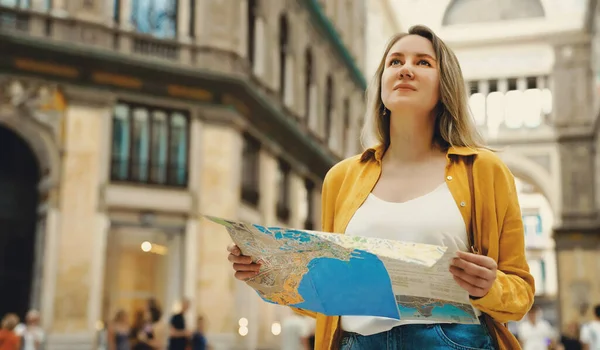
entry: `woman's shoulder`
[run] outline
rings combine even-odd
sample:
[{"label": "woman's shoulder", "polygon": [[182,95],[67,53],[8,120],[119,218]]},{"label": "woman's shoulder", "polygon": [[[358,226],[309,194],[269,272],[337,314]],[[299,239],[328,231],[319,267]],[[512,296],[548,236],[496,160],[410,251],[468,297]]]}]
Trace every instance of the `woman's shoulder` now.
[{"label": "woman's shoulder", "polygon": [[477,149],[477,159],[474,165],[479,168],[484,168],[495,173],[500,173],[508,175],[512,175],[509,168],[503,160],[501,156],[502,150],[491,150],[486,148]]},{"label": "woman's shoulder", "polygon": [[348,176],[349,174],[356,173],[365,166],[365,162],[361,161],[363,154],[358,154],[342,160],[335,164],[327,173],[325,177],[325,182],[337,182],[342,180]]}]

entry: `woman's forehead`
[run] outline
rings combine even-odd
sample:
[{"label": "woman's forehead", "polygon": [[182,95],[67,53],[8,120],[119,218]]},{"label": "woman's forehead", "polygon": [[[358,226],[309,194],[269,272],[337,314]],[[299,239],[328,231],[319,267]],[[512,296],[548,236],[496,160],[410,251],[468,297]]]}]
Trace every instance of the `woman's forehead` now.
[{"label": "woman's forehead", "polygon": [[432,43],[428,39],[418,35],[408,35],[401,38],[394,43],[388,52],[388,56],[395,55],[420,55],[425,54],[435,58],[435,54]]}]

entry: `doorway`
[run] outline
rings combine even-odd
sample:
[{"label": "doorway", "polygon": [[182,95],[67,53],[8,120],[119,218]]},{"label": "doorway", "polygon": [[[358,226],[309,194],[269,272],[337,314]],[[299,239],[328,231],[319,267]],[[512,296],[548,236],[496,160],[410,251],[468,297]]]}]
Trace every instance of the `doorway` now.
[{"label": "doorway", "polygon": [[0,317],[9,312],[16,313],[23,318],[30,306],[36,241],[37,211],[39,197],[37,187],[40,177],[40,172],[36,157],[25,141],[11,130],[0,126],[0,287]]},{"label": "doorway", "polygon": [[179,299],[182,291],[183,243],[181,234],[166,232],[162,230],[145,227],[126,227],[113,227],[109,233],[107,248],[104,300],[104,320],[111,320],[118,310],[124,310],[130,316],[130,320],[134,320],[139,312],[144,309],[149,299],[156,300],[166,319],[170,316],[172,308]]}]

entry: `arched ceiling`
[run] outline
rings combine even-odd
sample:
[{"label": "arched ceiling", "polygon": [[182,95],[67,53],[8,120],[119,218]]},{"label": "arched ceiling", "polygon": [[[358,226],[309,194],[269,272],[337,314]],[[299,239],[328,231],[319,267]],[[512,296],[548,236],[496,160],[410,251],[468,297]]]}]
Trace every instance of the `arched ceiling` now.
[{"label": "arched ceiling", "polygon": [[544,17],[545,13],[542,3],[538,0],[452,0],[448,6],[444,15],[442,22],[443,26],[461,24],[487,23],[530,18],[540,18]]}]

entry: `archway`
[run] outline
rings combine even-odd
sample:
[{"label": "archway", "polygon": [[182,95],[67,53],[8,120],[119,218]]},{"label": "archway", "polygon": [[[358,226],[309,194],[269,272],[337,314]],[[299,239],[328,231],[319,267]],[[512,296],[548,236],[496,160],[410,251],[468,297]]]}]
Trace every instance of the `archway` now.
[{"label": "archway", "polygon": [[10,312],[14,312],[22,316],[27,312],[31,299],[35,253],[38,200],[39,202],[38,185],[40,178],[40,169],[37,159],[32,150],[25,141],[10,129],[0,126],[0,272],[0,315]]},{"label": "archway", "polygon": [[555,251],[555,242],[553,236],[553,229],[556,220],[550,202],[545,194],[541,192],[539,186],[524,178],[516,178],[516,184],[524,227],[524,237],[527,259],[530,269],[530,273],[534,276],[535,284],[535,303],[540,307],[544,314],[544,318],[553,325],[558,325],[558,314],[557,299],[558,291],[557,268],[557,259]]}]

